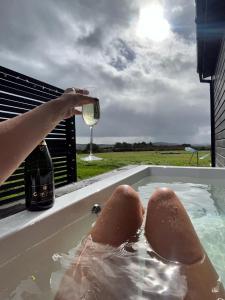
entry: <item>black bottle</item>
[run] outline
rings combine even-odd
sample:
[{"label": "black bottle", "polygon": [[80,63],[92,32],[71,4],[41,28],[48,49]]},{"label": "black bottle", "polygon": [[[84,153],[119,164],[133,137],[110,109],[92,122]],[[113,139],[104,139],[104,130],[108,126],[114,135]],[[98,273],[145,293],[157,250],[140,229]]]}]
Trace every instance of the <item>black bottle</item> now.
[{"label": "black bottle", "polygon": [[51,157],[47,146],[45,141],[42,141],[31,153],[25,160],[25,194],[26,206],[28,210],[42,210],[47,209],[53,206],[54,202],[54,187],[53,166]]}]

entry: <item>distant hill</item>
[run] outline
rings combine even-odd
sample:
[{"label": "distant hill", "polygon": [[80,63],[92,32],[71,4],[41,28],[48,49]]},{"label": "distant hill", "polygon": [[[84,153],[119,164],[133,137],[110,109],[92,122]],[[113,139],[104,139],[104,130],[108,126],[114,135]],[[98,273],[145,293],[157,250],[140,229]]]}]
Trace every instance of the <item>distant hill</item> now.
[{"label": "distant hill", "polygon": [[85,149],[86,148],[86,144],[76,144],[76,148],[77,150],[81,150],[81,151]]},{"label": "distant hill", "polygon": [[210,148],[212,146],[209,144],[192,144],[193,149],[195,147],[206,147]]},{"label": "distant hill", "polygon": [[[169,147],[180,146],[184,145],[184,144],[164,142],[156,142],[151,144],[153,145],[151,146],[160,147],[164,147],[162,146]],[[97,144],[99,148],[103,148],[105,149],[109,148],[113,148],[114,144]],[[82,151],[86,149],[87,144],[76,144],[77,149],[78,151]],[[206,144],[191,144],[191,147],[195,148],[201,147],[205,147],[210,148],[210,145]],[[128,144],[130,144],[129,142]]]},{"label": "distant hill", "polygon": [[[88,144],[76,144],[76,145],[77,150],[84,151],[82,150],[86,150],[85,149],[87,145]],[[113,147],[113,144],[97,144],[99,148],[109,148]]]},{"label": "distant hill", "polygon": [[179,143],[175,143],[163,142],[156,142],[151,144],[154,144],[152,145],[159,146],[170,146],[181,145]]}]

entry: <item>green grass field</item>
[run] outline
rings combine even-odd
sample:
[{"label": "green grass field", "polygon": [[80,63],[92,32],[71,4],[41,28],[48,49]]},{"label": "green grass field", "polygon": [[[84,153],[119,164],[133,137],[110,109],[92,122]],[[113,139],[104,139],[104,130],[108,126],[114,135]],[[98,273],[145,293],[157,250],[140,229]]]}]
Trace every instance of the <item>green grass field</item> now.
[{"label": "green grass field", "polygon": [[[103,159],[102,161],[86,162],[82,161],[81,158],[87,155],[77,155],[77,162],[78,176],[79,180],[85,179],[90,177],[104,173],[123,166],[134,164],[141,164],[160,165],[183,166],[196,166],[196,153],[194,156],[190,165],[189,162],[192,154],[185,151],[144,151],[142,152],[121,152],[99,153],[95,154]],[[203,159],[199,159],[199,166],[204,167],[210,167],[210,155]],[[210,152],[207,151],[199,151],[199,158]]]}]

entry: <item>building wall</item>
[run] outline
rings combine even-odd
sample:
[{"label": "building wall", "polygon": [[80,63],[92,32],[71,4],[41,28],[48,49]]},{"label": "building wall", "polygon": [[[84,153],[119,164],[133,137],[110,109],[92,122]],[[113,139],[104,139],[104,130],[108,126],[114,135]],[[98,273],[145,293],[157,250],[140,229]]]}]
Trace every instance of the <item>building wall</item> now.
[{"label": "building wall", "polygon": [[215,74],[214,87],[214,106],[215,126],[215,152],[216,166],[219,167],[225,167],[225,39],[224,39],[222,44],[220,53]]}]

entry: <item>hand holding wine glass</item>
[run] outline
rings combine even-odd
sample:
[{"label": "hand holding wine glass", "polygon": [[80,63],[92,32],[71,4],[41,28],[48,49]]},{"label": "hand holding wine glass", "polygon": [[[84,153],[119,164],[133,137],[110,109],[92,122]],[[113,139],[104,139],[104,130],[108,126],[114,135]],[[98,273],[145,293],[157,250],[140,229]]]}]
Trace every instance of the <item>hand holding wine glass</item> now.
[{"label": "hand holding wine glass", "polygon": [[64,92],[60,97],[55,100],[53,101],[55,101],[57,105],[55,105],[62,116],[61,119],[66,119],[72,117],[72,116],[82,114],[77,108],[90,103],[95,103],[97,99],[89,96],[89,91],[85,89],[71,88],[67,88]]},{"label": "hand holding wine glass", "polygon": [[[100,117],[100,109],[99,100],[89,95],[89,91],[86,89],[71,88],[66,90],[62,97],[66,97],[68,103],[68,100],[72,100],[74,104],[74,106],[69,109],[64,116],[64,118],[68,118],[76,114],[82,114],[83,116],[84,121],[90,128],[90,154],[86,157],[82,159],[86,161],[101,160],[102,158],[97,157],[93,155],[92,151],[93,137],[93,126],[96,125]],[[82,106],[82,112],[76,109],[76,106]],[[90,87],[87,89],[91,89],[94,87]],[[77,95],[77,100],[76,98]]]}]

